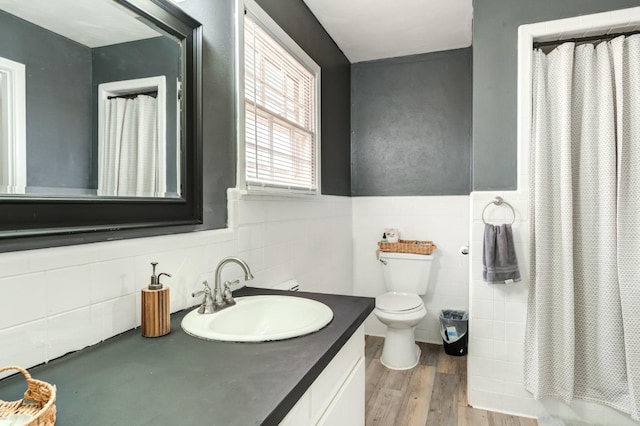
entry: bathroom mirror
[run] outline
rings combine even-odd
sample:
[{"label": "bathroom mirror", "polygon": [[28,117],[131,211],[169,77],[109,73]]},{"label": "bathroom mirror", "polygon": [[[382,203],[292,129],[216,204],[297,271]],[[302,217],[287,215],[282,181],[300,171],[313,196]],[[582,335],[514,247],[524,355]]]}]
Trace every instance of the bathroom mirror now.
[{"label": "bathroom mirror", "polygon": [[201,223],[201,166],[198,162],[201,145],[200,116],[201,94],[201,25],[167,0],[0,0],[0,238]]}]

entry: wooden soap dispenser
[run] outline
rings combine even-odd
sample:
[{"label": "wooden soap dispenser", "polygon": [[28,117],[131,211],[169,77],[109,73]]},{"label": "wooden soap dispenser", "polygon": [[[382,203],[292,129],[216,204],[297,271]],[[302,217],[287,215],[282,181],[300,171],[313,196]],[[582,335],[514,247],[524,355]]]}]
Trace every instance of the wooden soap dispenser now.
[{"label": "wooden soap dispenser", "polygon": [[168,287],[164,287],[160,282],[160,278],[163,274],[171,278],[171,274],[161,273],[156,275],[156,270],[157,262],[151,262],[153,270],[148,288],[142,288],[141,303],[141,326],[142,336],[147,337],[159,337],[170,333],[170,295]]}]

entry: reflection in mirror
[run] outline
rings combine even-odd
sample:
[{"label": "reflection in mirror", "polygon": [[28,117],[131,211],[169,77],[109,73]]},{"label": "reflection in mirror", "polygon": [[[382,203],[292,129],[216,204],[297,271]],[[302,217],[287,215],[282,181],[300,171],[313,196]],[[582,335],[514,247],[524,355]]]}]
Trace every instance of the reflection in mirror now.
[{"label": "reflection in mirror", "polygon": [[23,64],[0,57],[0,194],[19,194],[24,193],[26,182],[25,134],[25,68]]},{"label": "reflection in mirror", "polygon": [[85,198],[142,197],[181,197],[180,171],[182,166],[180,106],[183,63],[182,43],[113,0],[0,0],[0,194],[4,196]]}]

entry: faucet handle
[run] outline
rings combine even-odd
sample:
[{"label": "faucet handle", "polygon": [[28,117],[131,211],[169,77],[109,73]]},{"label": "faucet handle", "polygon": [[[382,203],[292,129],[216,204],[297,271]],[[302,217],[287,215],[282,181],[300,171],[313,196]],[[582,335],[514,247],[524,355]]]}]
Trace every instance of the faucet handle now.
[{"label": "faucet handle", "polygon": [[206,295],[210,295],[211,293],[211,289],[206,280],[201,283],[205,286],[204,290],[202,290],[195,292],[192,293],[192,297],[198,297],[204,294]]},{"label": "faucet handle", "polygon": [[240,283],[239,279],[234,281],[225,281],[224,284],[223,298],[224,302],[228,305],[235,305],[235,301],[232,296],[232,292],[231,291],[230,286],[235,284],[239,284]]},{"label": "faucet handle", "polygon": [[198,313],[202,314],[206,314],[214,312],[213,300],[211,294],[211,289],[206,280],[203,284],[205,288],[197,292],[192,293],[192,297],[196,297],[204,295],[203,301],[202,301],[201,305],[198,310]]}]

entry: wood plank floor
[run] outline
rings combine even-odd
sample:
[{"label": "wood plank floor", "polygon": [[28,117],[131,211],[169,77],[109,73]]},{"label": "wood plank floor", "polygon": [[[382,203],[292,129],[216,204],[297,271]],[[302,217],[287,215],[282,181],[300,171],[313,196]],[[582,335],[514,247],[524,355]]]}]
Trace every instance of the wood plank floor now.
[{"label": "wood plank floor", "polygon": [[366,336],[365,356],[366,368],[366,426],[537,426],[536,420],[471,408],[467,403],[466,388],[466,357],[457,357],[446,355],[442,346],[423,343],[418,343],[422,351],[419,364],[413,370],[397,371],[386,369],[379,361],[384,339],[380,337]]}]

